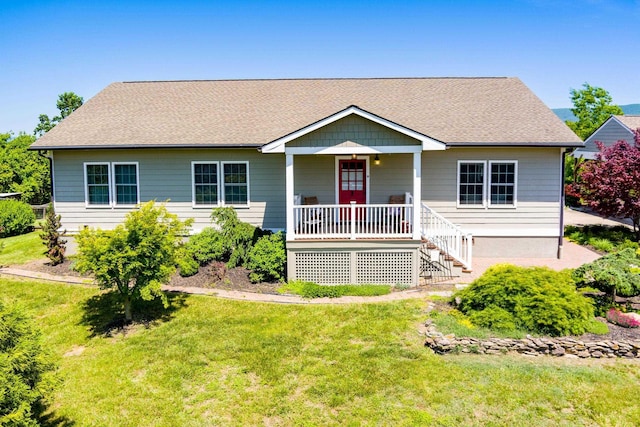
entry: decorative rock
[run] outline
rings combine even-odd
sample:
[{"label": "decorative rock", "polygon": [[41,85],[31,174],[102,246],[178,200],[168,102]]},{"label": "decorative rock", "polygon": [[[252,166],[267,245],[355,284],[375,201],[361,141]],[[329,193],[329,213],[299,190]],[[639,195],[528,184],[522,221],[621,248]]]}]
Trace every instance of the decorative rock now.
[{"label": "decorative rock", "polygon": [[454,334],[444,335],[435,330],[435,325],[427,326],[425,345],[438,354],[460,353],[495,354],[504,354],[512,352],[528,356],[551,355],[557,357],[580,358],[611,358],[615,357],[634,358],[640,358],[640,341],[609,341],[585,342],[570,338],[534,338],[529,336],[525,339],[502,339],[498,338],[482,339],[468,337],[456,338]]}]

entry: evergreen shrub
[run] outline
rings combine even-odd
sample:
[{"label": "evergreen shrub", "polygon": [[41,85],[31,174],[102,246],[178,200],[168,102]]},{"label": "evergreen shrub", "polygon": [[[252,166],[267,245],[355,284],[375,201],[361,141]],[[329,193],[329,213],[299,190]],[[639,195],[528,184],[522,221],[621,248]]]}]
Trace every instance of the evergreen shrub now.
[{"label": "evergreen shrub", "polygon": [[466,288],[454,294],[453,301],[457,302],[458,308],[477,326],[509,331],[518,329],[537,334],[554,336],[579,335],[587,331],[594,314],[591,301],[577,292],[576,287],[568,271],[558,272],[545,267],[519,267],[507,264],[490,267],[485,273]]},{"label": "evergreen shrub", "polygon": [[250,279],[253,283],[283,280],[285,277],[286,257],[285,240],[283,233],[275,233],[277,234],[266,235],[258,239],[254,246],[249,250],[247,266],[252,271],[250,274]]},{"label": "evergreen shrub", "polygon": [[55,383],[55,377],[51,374],[55,367],[43,348],[41,334],[35,326],[32,320],[27,317],[19,307],[0,301],[0,426],[39,426],[34,411],[37,404],[51,392]]}]

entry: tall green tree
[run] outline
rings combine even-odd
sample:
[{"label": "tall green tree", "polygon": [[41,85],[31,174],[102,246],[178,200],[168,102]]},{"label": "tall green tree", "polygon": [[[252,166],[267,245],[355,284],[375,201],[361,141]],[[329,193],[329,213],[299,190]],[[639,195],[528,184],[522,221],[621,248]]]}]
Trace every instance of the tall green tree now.
[{"label": "tall green tree", "polygon": [[581,90],[571,89],[570,92],[572,102],[574,106],[571,110],[576,117],[578,121],[566,121],[566,123],[580,138],[584,140],[588,137],[612,115],[622,115],[623,111],[618,105],[612,104],[612,98],[608,91],[600,87],[591,86],[587,83],[584,83]]},{"label": "tall green tree", "polygon": [[43,204],[49,201],[50,190],[49,165],[47,160],[39,156],[37,152],[27,150],[34,141],[35,137],[22,133],[15,137],[11,133],[0,134],[0,192],[17,192],[22,193],[21,200],[30,204]]},{"label": "tall green tree", "polygon": [[58,96],[58,100],[56,106],[59,111],[59,115],[49,118],[49,116],[45,114],[41,114],[39,117],[39,123],[34,130],[34,135],[39,137],[50,130],[67,117],[74,111],[83,105],[84,99],[73,92],[64,92]]},{"label": "tall green tree", "polygon": [[131,302],[137,299],[150,300],[160,297],[166,306],[167,300],[160,286],[167,282],[175,270],[177,248],[180,244],[181,236],[185,234],[192,221],[181,222],[177,216],[168,212],[165,206],[156,206],[152,200],[128,214],[123,225],[119,225],[113,230],[105,230],[87,228],[81,231],[77,238],[79,252],[75,266],[78,271],[93,273],[98,284],[104,289],[112,289],[120,295],[124,306],[125,318],[128,323],[132,320]]}]

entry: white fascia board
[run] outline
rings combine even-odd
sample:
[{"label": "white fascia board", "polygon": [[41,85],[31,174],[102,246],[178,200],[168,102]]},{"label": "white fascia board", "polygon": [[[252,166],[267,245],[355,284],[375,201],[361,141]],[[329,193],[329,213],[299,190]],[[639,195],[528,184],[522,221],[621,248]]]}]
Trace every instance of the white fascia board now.
[{"label": "white fascia board", "polygon": [[335,155],[349,155],[354,154],[361,155],[365,155],[407,153],[421,152],[422,150],[421,146],[417,145],[413,146],[365,146],[318,147],[285,147],[285,154],[300,155],[312,155],[316,154]]},{"label": "white fascia board", "polygon": [[296,131],[263,146],[261,150],[264,153],[285,153],[285,144],[289,142],[339,120],[349,115],[354,114],[379,124],[415,139],[421,141],[423,150],[446,150],[445,144],[405,127],[363,110],[355,106],[351,106],[343,110]]}]

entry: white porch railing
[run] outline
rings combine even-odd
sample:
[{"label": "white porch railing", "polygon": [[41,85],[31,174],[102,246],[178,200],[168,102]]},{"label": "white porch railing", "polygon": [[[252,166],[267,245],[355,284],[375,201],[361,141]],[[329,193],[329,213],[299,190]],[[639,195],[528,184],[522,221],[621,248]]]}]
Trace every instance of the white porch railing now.
[{"label": "white porch railing", "polygon": [[433,210],[423,203],[421,205],[421,219],[420,223],[422,236],[436,246],[442,251],[461,263],[467,271],[472,269],[472,234],[464,234],[460,227],[452,223]]},{"label": "white porch railing", "polygon": [[295,229],[293,238],[300,239],[325,239],[340,238],[344,239],[371,238],[411,238],[413,230],[413,204],[357,204],[353,202],[348,205],[294,205],[293,209]]}]

